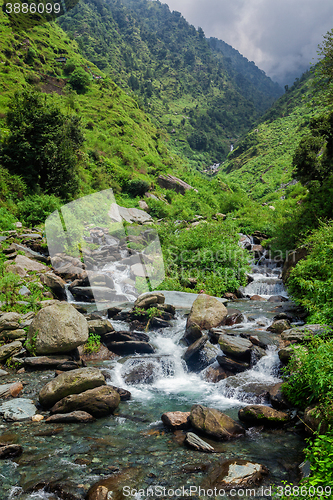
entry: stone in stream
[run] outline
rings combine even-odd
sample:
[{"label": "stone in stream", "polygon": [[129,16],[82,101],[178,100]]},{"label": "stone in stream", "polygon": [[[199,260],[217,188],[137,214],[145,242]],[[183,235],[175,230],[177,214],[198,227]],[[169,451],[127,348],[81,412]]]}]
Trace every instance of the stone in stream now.
[{"label": "stone in stream", "polygon": [[156,317],[154,317],[150,320],[149,325],[150,327],[155,328],[164,328],[169,327],[171,326],[169,322],[163,319]]},{"label": "stone in stream", "polygon": [[23,450],[22,446],[21,446],[17,444],[10,444],[4,445],[0,444],[0,459],[8,459],[20,456],[22,454]]},{"label": "stone in stream", "polygon": [[102,336],[103,343],[107,345],[112,342],[119,342],[134,341],[149,342],[149,335],[145,333],[133,331],[134,332],[124,331],[114,331],[116,332],[111,332],[106,334]]},{"label": "stone in stream", "polygon": [[69,413],[60,414],[56,414],[52,415],[45,420],[46,423],[90,423],[95,421],[95,418],[91,415],[85,411],[81,411],[77,410]]},{"label": "stone in stream", "polygon": [[276,333],[281,333],[285,331],[286,330],[290,329],[290,324],[288,320],[286,319],[279,319],[274,321],[273,321],[272,325],[270,325],[267,329],[267,331],[270,331]]},{"label": "stone in stream", "polygon": [[273,407],[274,408],[278,410],[289,409],[293,406],[289,403],[286,397],[283,393],[281,389],[283,383],[281,382],[276,384],[273,387],[269,388],[269,394],[270,402]]},{"label": "stone in stream", "polygon": [[250,362],[251,358],[252,343],[248,340],[244,338],[236,336],[227,335],[222,333],[219,337],[218,341],[222,350],[225,354],[242,361]]},{"label": "stone in stream", "polygon": [[204,294],[199,294],[193,303],[190,313],[187,319],[186,330],[194,323],[201,329],[208,329],[216,327],[222,324],[228,313],[227,308],[217,299],[208,295]]},{"label": "stone in stream", "polygon": [[250,300],[255,301],[266,301],[266,299],[265,298],[258,295],[254,295],[250,297]]},{"label": "stone in stream", "polygon": [[205,488],[215,488],[227,491],[234,489],[236,490],[242,488],[250,487],[252,488],[260,483],[265,475],[269,474],[269,470],[261,464],[238,459],[237,460],[231,459],[223,462],[212,470],[208,477],[204,481],[202,485]]},{"label": "stone in stream", "polygon": [[101,335],[101,336],[114,331],[114,329],[112,325],[109,320],[105,319],[94,319],[96,320],[92,320],[88,321],[89,334],[90,333]]},{"label": "stone in stream", "polygon": [[292,346],[289,346],[279,350],[278,353],[279,358],[282,364],[288,364],[291,359],[295,354],[295,349],[296,351],[299,349],[303,351],[307,351],[305,347],[300,345],[296,345]]},{"label": "stone in stream", "polygon": [[0,385],[0,398],[7,398],[11,396],[12,397],[17,397],[22,390],[23,390],[23,386],[21,382],[16,382],[10,384]]},{"label": "stone in stream", "polygon": [[50,410],[52,414],[61,413],[69,413],[77,410],[84,411],[96,418],[104,417],[113,413],[120,403],[120,395],[111,386],[103,386],[82,392],[79,394],[73,394],[62,399],[55,404]]},{"label": "stone in stream", "polygon": [[200,328],[197,324],[193,322],[186,330],[184,335],[182,339],[187,345],[191,345],[192,344],[196,341],[203,336],[203,334]]},{"label": "stone in stream", "polygon": [[216,383],[228,377],[229,373],[219,366],[217,368],[214,364],[214,366],[211,366],[207,367],[203,373],[204,379],[212,383]]},{"label": "stone in stream", "polygon": [[249,405],[239,410],[238,415],[239,419],[249,425],[263,425],[266,427],[270,427],[281,426],[288,422],[290,419],[287,413],[262,405]]},{"label": "stone in stream", "polygon": [[204,441],[195,434],[189,431],[186,435],[185,439],[185,443],[192,448],[193,448],[199,451],[207,452],[211,452],[211,453],[215,452],[215,449],[210,445]]},{"label": "stone in stream", "polygon": [[249,369],[251,364],[240,361],[233,360],[233,359],[227,356],[224,356],[220,355],[222,356],[217,356],[217,360],[221,368],[233,374],[242,372]]},{"label": "stone in stream", "polygon": [[133,307],[146,309],[156,304],[164,304],[165,302],[165,298],[163,294],[159,292],[146,292],[148,293],[141,294],[136,300]]},{"label": "stone in stream", "polygon": [[161,419],[164,424],[165,425],[169,428],[175,430],[179,430],[188,429],[192,426],[191,425],[189,418],[190,416],[190,412],[187,412],[176,411],[172,412],[167,412],[163,414],[162,413]]},{"label": "stone in stream", "polygon": [[84,316],[67,302],[54,304],[41,310],[37,313],[30,326],[27,339],[29,351],[38,354],[66,353],[85,343],[88,339],[88,324]]},{"label": "stone in stream", "polygon": [[[67,355],[51,355],[47,356],[38,356],[26,357],[22,359],[24,367],[34,370],[55,369],[59,369],[58,366],[63,363],[71,360],[71,357]],[[78,366],[75,367],[78,368]]]},{"label": "stone in stream", "polygon": [[0,362],[2,362],[13,356],[13,355],[18,353],[22,348],[22,343],[19,341],[15,341],[9,344],[6,344],[0,347]]},{"label": "stone in stream", "polygon": [[24,398],[17,398],[0,404],[0,413],[6,421],[22,421],[26,420],[31,419],[32,416],[36,414],[37,410],[32,400]]},{"label": "stone in stream", "polygon": [[148,342],[136,341],[122,341],[120,342],[109,342],[107,345],[108,349],[116,354],[123,356],[125,355],[129,355],[137,353],[144,353],[151,354],[155,352],[155,350]]},{"label": "stone in stream", "polygon": [[208,408],[201,405],[195,405],[191,407],[190,419],[191,423],[194,428],[201,432],[218,440],[228,440],[232,438],[237,438],[243,436],[245,433],[245,429],[230,417],[218,410],[212,408]]},{"label": "stone in stream", "polygon": [[90,368],[82,368],[68,372],[64,372],[46,384],[39,393],[39,401],[42,406],[48,408],[54,405],[58,401],[69,395],[76,394],[101,386],[106,385],[105,379],[100,369],[88,367]]}]

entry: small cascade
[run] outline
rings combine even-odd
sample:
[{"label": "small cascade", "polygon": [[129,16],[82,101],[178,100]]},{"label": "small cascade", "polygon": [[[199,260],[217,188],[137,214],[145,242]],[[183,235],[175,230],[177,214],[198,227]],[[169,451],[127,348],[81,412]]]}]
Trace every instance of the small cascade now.
[{"label": "small cascade", "polygon": [[251,261],[252,267],[251,273],[249,273],[249,276],[252,281],[246,286],[241,288],[242,293],[246,296],[258,295],[267,299],[272,296],[281,296],[287,298],[288,295],[284,287],[283,281],[280,277],[281,273],[281,261],[277,262],[269,258],[269,254],[267,250],[263,249],[260,245],[256,244],[252,236],[242,235],[239,243],[241,247],[246,249],[254,255]]}]

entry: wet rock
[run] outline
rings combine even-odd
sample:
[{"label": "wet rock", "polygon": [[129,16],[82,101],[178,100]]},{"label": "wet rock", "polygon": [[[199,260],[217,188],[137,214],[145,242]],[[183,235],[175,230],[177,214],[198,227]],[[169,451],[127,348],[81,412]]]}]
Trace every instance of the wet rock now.
[{"label": "wet rock", "polygon": [[252,349],[252,354],[251,363],[254,365],[263,357],[267,355],[266,350],[258,346],[253,346]]},{"label": "wet rock", "polygon": [[159,292],[146,292],[148,293],[141,294],[136,300],[134,304],[134,307],[140,308],[147,309],[153,305],[154,304],[164,304],[165,300],[165,298],[163,294]]},{"label": "wet rock", "polygon": [[290,329],[290,324],[288,320],[286,319],[278,319],[280,320],[275,320],[267,329],[267,331],[269,331],[280,334],[286,330]]},{"label": "wet rock", "polygon": [[125,383],[133,385],[143,383],[150,384],[154,381],[155,364],[148,362],[143,362],[139,364],[130,368],[130,369],[124,376]]},{"label": "wet rock", "polygon": [[254,486],[260,483],[265,475],[269,474],[269,470],[264,466],[258,463],[253,463],[246,460],[235,460],[227,460],[213,469],[208,478],[204,481],[203,486],[213,488],[222,489],[226,491]]},{"label": "wet rock", "polygon": [[44,421],[47,423],[87,423],[94,422],[95,418],[91,415],[85,411],[81,411],[77,410],[69,413],[59,414],[55,414],[49,417]]},{"label": "wet rock", "polygon": [[239,419],[249,425],[263,425],[266,427],[270,427],[281,426],[289,421],[289,417],[287,413],[276,410],[267,406],[261,405],[250,405],[238,411],[238,415]]},{"label": "wet rock", "polygon": [[21,398],[17,398],[0,404],[0,413],[6,421],[19,421],[30,420],[31,418],[37,411],[33,401],[31,399]]},{"label": "wet rock", "polygon": [[250,300],[255,301],[266,301],[266,299],[265,298],[258,295],[254,295],[250,297]]},{"label": "wet rock", "polygon": [[227,326],[231,326],[237,324],[243,323],[244,322],[244,318],[243,314],[239,311],[235,311],[237,312],[230,314],[229,313],[225,320],[224,324]]},{"label": "wet rock", "polygon": [[219,326],[227,316],[228,312],[226,307],[218,300],[214,297],[204,294],[199,294],[195,301],[194,301],[189,315],[187,319],[186,330],[194,323],[201,329],[210,329]]},{"label": "wet rock", "polygon": [[238,360],[249,362],[251,358],[252,343],[248,340],[241,337],[222,334],[219,338],[218,342],[223,352],[227,355],[229,355]]},{"label": "wet rock", "polygon": [[107,345],[112,342],[121,342],[134,341],[149,342],[149,335],[145,333],[133,331],[134,332],[122,331],[116,331],[114,332],[105,334],[101,337],[106,346]]},{"label": "wet rock", "polygon": [[281,302],[285,302],[289,300],[285,297],[283,296],[271,296],[270,298],[269,296],[268,302],[274,302],[276,303]]},{"label": "wet rock", "polygon": [[42,406],[48,408],[54,405],[58,401],[69,395],[76,394],[101,386],[105,385],[105,379],[101,371],[96,368],[79,368],[81,369],[74,370],[60,374],[59,376],[52,380],[43,387],[39,394],[39,401]]},{"label": "wet rock", "polygon": [[149,343],[140,341],[125,341],[120,342],[108,342],[107,346],[109,350],[119,355],[124,356],[133,354],[138,353],[146,353],[150,354],[155,352],[155,350]]},{"label": "wet rock", "polygon": [[170,327],[170,323],[169,322],[157,317],[153,317],[149,323],[149,326],[153,328],[163,328]]},{"label": "wet rock", "polygon": [[77,362],[69,360],[70,361],[65,361],[59,364],[56,368],[57,370],[62,371],[68,371],[75,370],[79,368],[80,368],[80,364]]},{"label": "wet rock", "polygon": [[63,279],[52,272],[48,272],[40,276],[40,278],[41,282],[48,287],[51,288],[52,292],[59,298],[61,299],[65,299],[66,297],[66,290],[65,286],[66,284],[64,280]]},{"label": "wet rock", "polygon": [[270,402],[273,407],[274,408],[280,410],[287,409],[291,408],[291,404],[289,403],[287,399],[284,395],[281,389],[283,383],[281,382],[279,383],[274,385],[273,387],[269,388],[269,394]]},{"label": "wet rock", "polygon": [[22,343],[19,341],[15,341],[9,344],[6,344],[0,347],[0,362],[2,362],[13,356],[15,354],[21,351],[22,347]]},{"label": "wet rock", "polygon": [[101,335],[101,336],[114,331],[114,329],[112,325],[109,320],[105,319],[94,319],[96,320],[92,320],[88,321],[89,334],[90,333]]},{"label": "wet rock", "polygon": [[114,386],[109,386],[111,387],[119,394],[121,402],[122,401],[127,401],[131,399],[131,392],[122,388],[121,388]]},{"label": "wet rock", "polygon": [[182,356],[182,359],[184,359],[188,365],[192,357],[193,358],[193,365],[197,365],[200,359],[198,356],[206,343],[208,340],[208,335],[204,335],[191,345],[188,348]]},{"label": "wet rock", "polygon": [[199,431],[218,440],[226,440],[239,437],[245,434],[244,428],[230,417],[226,415],[218,410],[212,408],[208,408],[201,405],[195,405],[191,407],[190,420],[193,427]]},{"label": "wet rock", "polygon": [[204,378],[208,381],[212,383],[216,383],[228,377],[228,373],[221,367],[219,367],[211,366],[207,367],[203,374]]},{"label": "wet rock", "polygon": [[61,413],[69,413],[77,410],[84,411],[96,418],[104,417],[113,413],[120,403],[120,395],[111,386],[103,386],[82,392],[79,394],[73,394],[62,399],[55,404],[50,410],[52,414]]},{"label": "wet rock", "polygon": [[192,448],[193,448],[199,451],[208,452],[215,452],[215,449],[210,445],[204,441],[195,434],[189,431],[186,435],[185,439],[185,443]]},{"label": "wet rock", "polygon": [[190,412],[186,412],[176,411],[174,412],[167,412],[163,414],[162,413],[161,419],[164,424],[165,425],[169,428],[175,430],[180,430],[187,429],[191,427],[190,418],[189,420],[190,415]]},{"label": "wet rock", "polygon": [[121,312],[123,310],[119,307],[109,307],[107,311],[108,318],[112,318]]},{"label": "wet rock", "polygon": [[200,328],[196,323],[192,323],[186,330],[184,336],[181,338],[187,343],[185,344],[189,345],[193,343],[203,336],[202,332]]},{"label": "wet rock", "polygon": [[35,317],[30,325],[27,339],[30,352],[34,352],[34,354],[47,354],[68,352],[85,343],[88,339],[88,323],[82,314],[69,304],[64,302],[55,304],[40,310]]},{"label": "wet rock", "polygon": [[10,374],[4,370],[0,369],[0,377],[4,377]]},{"label": "wet rock", "polygon": [[9,384],[1,385],[0,386],[0,398],[4,399],[10,397],[17,397],[22,390],[23,390],[23,386],[21,382],[17,382]]},{"label": "wet rock", "polygon": [[89,500],[108,500],[108,496],[109,490],[108,488],[102,485],[100,485],[96,487],[96,489],[90,494],[89,495]]},{"label": "wet rock", "polygon": [[0,459],[8,459],[20,456],[22,454],[23,450],[22,446],[18,445],[19,444],[1,445],[0,443]]},{"label": "wet rock", "polygon": [[217,360],[221,368],[233,374],[242,372],[249,369],[250,368],[250,364],[238,360],[238,361],[232,359],[232,358],[225,356],[217,356]]}]

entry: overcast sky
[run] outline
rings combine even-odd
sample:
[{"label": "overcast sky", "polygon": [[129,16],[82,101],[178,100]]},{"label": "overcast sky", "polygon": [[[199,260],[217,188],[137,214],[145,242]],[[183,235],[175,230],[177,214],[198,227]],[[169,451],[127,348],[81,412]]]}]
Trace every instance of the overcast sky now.
[{"label": "overcast sky", "polygon": [[278,81],[281,85],[292,84],[295,78],[300,76],[317,58],[317,47],[325,33],[333,28],[333,0],[161,0],[162,3],[167,3],[171,9],[181,12],[188,22],[196,27],[202,27],[207,37],[213,36],[222,40],[231,45],[270,76],[274,81]]}]

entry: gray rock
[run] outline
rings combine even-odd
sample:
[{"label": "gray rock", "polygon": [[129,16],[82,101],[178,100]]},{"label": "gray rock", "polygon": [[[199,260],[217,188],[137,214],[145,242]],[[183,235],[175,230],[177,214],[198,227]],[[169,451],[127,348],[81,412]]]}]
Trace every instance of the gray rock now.
[{"label": "gray rock", "polygon": [[86,412],[77,410],[69,413],[60,414],[56,414],[52,415],[45,420],[46,423],[88,423],[93,422],[96,420],[93,416]]},{"label": "gray rock", "polygon": [[32,416],[36,414],[37,410],[34,404],[33,400],[29,399],[21,398],[17,398],[0,404],[0,413],[6,421],[22,421],[26,420],[31,419]]},{"label": "gray rock", "polygon": [[208,335],[205,335],[201,337],[191,345],[188,348],[182,356],[182,360],[183,359],[187,362],[189,361],[191,357],[200,352],[203,347],[208,340]]},{"label": "gray rock", "polygon": [[19,328],[20,323],[21,319],[21,315],[19,313],[13,312],[7,312],[9,313],[5,313],[0,316],[0,332],[4,330],[13,330]]},{"label": "gray rock", "polygon": [[[56,356],[48,355],[50,356],[41,356],[27,357],[23,358],[23,363],[25,367],[36,370],[51,369],[60,369],[59,366],[63,363],[72,359],[68,356],[64,355],[60,355]],[[78,368],[77,364],[75,368]]]},{"label": "gray rock", "polygon": [[10,374],[4,370],[0,369],[0,377],[4,377]]},{"label": "gray rock", "polygon": [[194,405],[191,409],[190,420],[193,427],[201,432],[218,440],[226,440],[242,436],[245,434],[245,429],[230,417],[226,415],[218,410],[212,408],[208,408],[201,405]]},{"label": "gray rock", "polygon": [[23,386],[21,382],[15,382],[13,383],[0,385],[0,398],[6,398],[10,396],[15,397],[17,397],[19,393],[23,390]]},{"label": "gray rock", "polygon": [[215,452],[215,449],[210,445],[201,439],[195,434],[189,431],[186,435],[185,439],[185,443],[192,448],[193,448],[199,451],[208,452]]},{"label": "gray rock", "polygon": [[165,296],[160,292],[146,292],[148,293],[141,294],[136,300],[134,304],[134,308],[135,307],[146,309],[150,307],[154,304],[164,304],[165,302]]},{"label": "gray rock", "polygon": [[233,374],[238,373],[240,373],[250,368],[250,364],[248,363],[243,362],[234,360],[226,356],[217,356],[217,360],[221,368],[230,372]]},{"label": "gray rock", "polygon": [[178,193],[184,195],[187,190],[192,190],[192,189],[197,192],[198,191],[184,181],[176,177],[169,174],[165,175],[159,175],[157,182],[160,186],[166,189],[170,189],[174,190]]},{"label": "gray rock", "polygon": [[188,429],[191,426],[189,418],[190,416],[190,412],[187,412],[175,411],[173,412],[167,412],[163,414],[162,413],[161,419],[164,424],[165,425],[169,428],[176,430]]},{"label": "gray rock", "polygon": [[193,343],[197,340],[203,335],[201,330],[199,326],[195,323],[192,323],[186,330],[184,335],[182,339],[183,340],[189,345]]},{"label": "gray rock", "polygon": [[286,330],[290,329],[290,322],[286,319],[280,319],[273,321],[272,325],[270,325],[267,329],[267,331],[270,331],[276,333],[281,333],[285,331]]},{"label": "gray rock", "polygon": [[58,413],[68,413],[79,410],[84,411],[96,418],[100,418],[112,414],[118,406],[120,402],[120,395],[111,386],[104,386],[85,391],[79,394],[73,394],[64,398],[56,403],[51,409],[51,413],[55,414]]},{"label": "gray rock", "polygon": [[114,330],[113,326],[112,325],[109,320],[105,319],[95,319],[97,320],[92,320],[88,321],[89,334],[90,333],[95,333],[93,334],[103,335],[109,332],[113,332]]},{"label": "gray rock", "polygon": [[236,359],[249,362],[251,358],[252,343],[248,340],[241,337],[223,334],[219,336],[218,341],[223,352],[227,355],[229,355]]},{"label": "gray rock", "polygon": [[9,344],[6,344],[0,347],[0,362],[2,362],[6,360],[15,354],[19,352],[22,348],[22,343],[19,341],[15,341]]},{"label": "gray rock", "polygon": [[273,387],[269,388],[269,392],[270,402],[273,407],[274,408],[280,410],[287,409],[291,408],[291,404],[288,402],[281,389],[283,383],[281,382],[279,383],[274,385]]},{"label": "gray rock", "polygon": [[263,425],[267,427],[274,427],[283,425],[289,421],[289,417],[287,413],[276,410],[267,406],[261,405],[249,405],[239,410],[238,415],[239,419],[249,425]]},{"label": "gray rock", "polygon": [[60,374],[60,375],[46,384],[39,393],[39,401],[41,405],[47,408],[51,407],[58,401],[71,394],[77,394],[106,384],[105,379],[101,371],[96,368],[82,368],[80,369],[74,370]]},{"label": "gray rock", "polygon": [[88,324],[85,318],[73,307],[69,304],[60,302],[41,309],[34,318],[30,326],[27,338],[29,351],[38,354],[42,354],[63,353],[68,352],[85,343],[88,339]]},{"label": "gray rock", "polygon": [[129,355],[137,353],[144,353],[151,354],[155,352],[155,350],[148,342],[136,341],[126,341],[124,342],[108,342],[107,345],[108,349],[116,354],[123,356],[125,355]]},{"label": "gray rock", "polygon": [[25,256],[21,255],[17,255],[14,261],[16,265],[18,265],[27,271],[34,271],[38,272],[47,271],[50,269],[48,267]]},{"label": "gray rock", "polygon": [[66,296],[65,287],[66,283],[63,279],[52,272],[48,272],[43,275],[40,277],[42,283],[50,288],[55,295],[60,298],[65,298]]},{"label": "gray rock", "polygon": [[203,486],[205,487],[221,489],[228,491],[234,489],[244,488],[248,487],[252,488],[256,485],[260,483],[264,476],[268,474],[269,470],[264,466],[258,463],[253,463],[246,460],[233,460],[227,460],[213,469],[206,480],[204,481]]},{"label": "gray rock", "polygon": [[187,319],[186,330],[194,323],[201,329],[208,329],[213,328],[219,326],[227,316],[228,312],[226,307],[219,301],[214,297],[204,294],[199,294],[197,298],[193,303],[190,313]]}]

